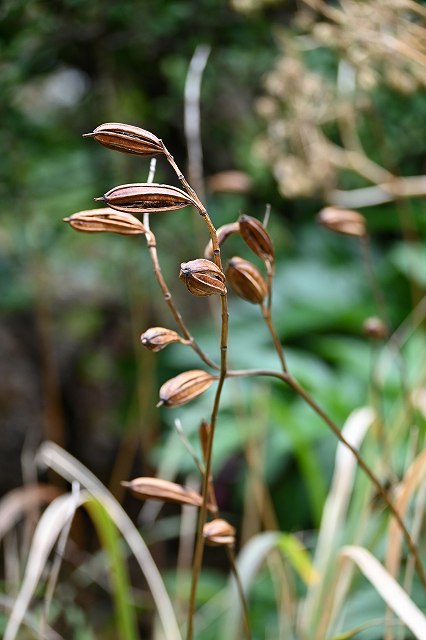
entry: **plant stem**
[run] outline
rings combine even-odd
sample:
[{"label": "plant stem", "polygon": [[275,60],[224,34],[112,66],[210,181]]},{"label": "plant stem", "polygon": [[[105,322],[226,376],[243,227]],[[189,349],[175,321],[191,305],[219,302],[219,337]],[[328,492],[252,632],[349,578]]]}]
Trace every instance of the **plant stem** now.
[{"label": "plant stem", "polygon": [[[207,515],[207,504],[210,491],[213,443],[223,384],[226,378],[227,370],[228,310],[227,293],[221,296],[221,325],[220,348],[220,373],[211,416],[209,434],[205,457],[205,472],[203,476],[202,492],[203,502],[200,510],[193,562],[193,568],[189,607],[188,608],[187,640],[193,640],[193,622],[196,604],[196,592],[203,559],[204,543],[203,530]],[[223,271],[216,229],[210,218],[206,209],[196,193],[189,184],[180,170],[173,157],[162,142],[164,152],[169,163],[172,167],[185,190],[191,196],[198,211],[207,226],[212,244],[214,263]]]},{"label": "plant stem", "polygon": [[288,370],[282,346],[280,341],[276,333],[271,317],[271,312],[270,305],[269,302],[266,307],[263,303],[261,308],[263,317],[270,333],[276,350],[282,366],[283,371],[287,374]]},{"label": "plant stem", "polygon": [[248,607],[242,583],[240,578],[235,560],[235,553],[233,548],[229,546],[226,546],[226,550],[228,558],[229,563],[235,580],[237,589],[242,606],[243,612],[244,633],[246,640],[251,640],[252,636],[251,635],[249,624],[249,616]]},{"label": "plant stem", "polygon": [[418,575],[426,591],[426,575],[419,557],[418,549],[409,532],[401,516],[394,505],[391,497],[378,478],[358,451],[348,441],[334,422],[321,408],[303,387],[287,372],[280,372],[264,370],[246,370],[244,371],[228,371],[226,376],[231,377],[272,376],[282,380],[296,392],[322,419],[345,447],[349,449],[354,456],[357,462],[374,486],[395,519],[402,533],[414,561]]},{"label": "plant stem", "polygon": [[[164,299],[170,310],[175,320],[182,332],[189,345],[207,365],[215,369],[219,369],[219,366],[210,359],[202,350],[196,342],[186,326],[180,313],[175,304],[162,273],[158,257],[156,241],[156,237],[150,228],[150,218],[149,213],[145,213],[143,217],[143,223],[147,231],[145,237],[152,261],[154,273],[158,283],[163,293]],[[154,179],[156,164],[156,159],[151,159],[149,174],[147,179],[147,183],[152,183]]]}]

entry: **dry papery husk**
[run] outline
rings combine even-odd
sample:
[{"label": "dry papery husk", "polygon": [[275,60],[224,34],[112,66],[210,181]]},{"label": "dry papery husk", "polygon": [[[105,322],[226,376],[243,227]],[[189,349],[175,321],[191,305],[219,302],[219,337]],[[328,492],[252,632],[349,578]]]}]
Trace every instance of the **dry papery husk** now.
[{"label": "dry papery husk", "polygon": [[[169,481],[153,477],[141,477],[130,481],[122,481],[121,484],[130,490],[134,496],[140,499],[155,499],[160,501],[201,507],[203,502],[202,496],[197,492],[182,485]],[[209,503],[207,506],[208,510],[214,513],[216,508]]]}]

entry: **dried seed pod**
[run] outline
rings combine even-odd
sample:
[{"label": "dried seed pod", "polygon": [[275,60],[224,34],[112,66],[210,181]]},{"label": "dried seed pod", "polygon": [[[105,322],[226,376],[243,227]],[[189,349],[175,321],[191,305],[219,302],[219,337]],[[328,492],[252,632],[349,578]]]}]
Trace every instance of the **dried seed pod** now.
[{"label": "dried seed pod", "polygon": [[140,339],[143,345],[152,352],[157,352],[161,350],[171,343],[180,342],[184,341],[178,333],[169,329],[161,327],[151,327],[142,334]]},{"label": "dried seed pod", "polygon": [[239,218],[240,233],[246,243],[256,255],[266,261],[273,262],[274,258],[274,249],[272,241],[266,229],[259,219],[243,214]]},{"label": "dried seed pod", "polygon": [[[142,499],[155,499],[167,502],[192,505],[197,507],[201,507],[203,500],[200,494],[182,485],[169,481],[153,477],[141,477],[128,482],[122,480],[121,485],[129,488],[135,497]],[[213,505],[207,504],[209,511],[213,511]]]},{"label": "dried seed pod", "polygon": [[106,123],[97,127],[92,133],[84,134],[84,137],[92,137],[98,142],[107,148],[131,154],[147,156],[154,156],[164,153],[164,149],[160,139],[150,132],[135,126],[119,123]]},{"label": "dried seed pod", "polygon": [[68,218],[64,218],[65,222],[69,223],[72,228],[82,232],[111,232],[126,235],[144,234],[146,230],[143,224],[136,218],[130,214],[116,211],[108,207],[102,208],[81,211],[72,215]]},{"label": "dried seed pod", "polygon": [[328,229],[342,234],[347,235],[362,237],[366,235],[366,221],[364,217],[356,211],[345,209],[341,209],[334,207],[326,207],[321,210],[317,216],[317,221]]},{"label": "dried seed pod", "polygon": [[215,294],[226,295],[225,278],[223,273],[215,263],[207,259],[200,258],[185,263],[181,263],[181,267],[179,277],[185,284],[190,293],[197,296],[207,296]]},{"label": "dried seed pod", "polygon": [[159,392],[160,400],[157,406],[176,407],[184,404],[199,396],[208,389],[216,378],[209,373],[203,370],[190,370],[180,374],[164,383],[161,387]]},{"label": "dried seed pod", "polygon": [[381,318],[372,316],[366,319],[363,324],[363,331],[365,335],[373,339],[378,340],[385,339],[389,334],[389,330],[385,322]]},{"label": "dried seed pod", "polygon": [[207,544],[214,546],[219,545],[233,545],[235,542],[235,528],[225,520],[220,518],[218,518],[206,523],[203,528],[203,536],[205,539]]},{"label": "dried seed pod", "polygon": [[250,262],[239,257],[235,256],[229,261],[226,273],[226,277],[235,293],[242,298],[247,301],[254,304],[262,304],[268,293],[268,288],[263,276],[257,267]]},{"label": "dried seed pod", "polygon": [[105,202],[108,206],[119,211],[128,212],[136,214],[162,212],[172,210],[177,210],[189,205],[194,205],[194,202],[190,196],[180,189],[175,186],[152,183],[135,183],[117,186],[109,191],[102,197],[95,200]]},{"label": "dried seed pod", "polygon": [[[226,224],[218,228],[216,232],[219,246],[221,246],[230,235],[236,234],[240,232],[239,223],[237,222]],[[213,247],[211,239],[205,248],[204,255],[205,259],[211,260],[213,257]]]}]

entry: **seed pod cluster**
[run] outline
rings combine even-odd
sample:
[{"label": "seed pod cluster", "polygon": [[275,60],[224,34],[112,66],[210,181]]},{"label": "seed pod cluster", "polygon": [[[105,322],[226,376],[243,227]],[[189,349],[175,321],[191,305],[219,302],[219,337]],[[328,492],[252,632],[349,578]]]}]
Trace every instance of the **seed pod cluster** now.
[{"label": "seed pod cluster", "polygon": [[239,218],[239,227],[242,238],[255,254],[266,261],[273,262],[274,260],[274,249],[272,241],[265,227],[259,219],[243,214]]},{"label": "seed pod cluster", "polygon": [[137,214],[163,212],[173,210],[177,210],[194,203],[191,197],[179,188],[173,186],[153,183],[135,183],[117,186],[109,191],[102,197],[95,200],[104,202],[110,207],[119,211]]},{"label": "seed pod cluster", "polygon": [[151,327],[142,334],[140,339],[144,347],[153,352],[157,352],[163,349],[171,343],[182,342],[184,341],[177,332],[163,327]]},{"label": "seed pod cluster", "polygon": [[[140,499],[153,499],[185,505],[189,505],[201,507],[203,501],[202,497],[199,493],[179,484],[158,478],[152,477],[140,477],[128,482],[122,480],[121,485],[129,488],[134,496]],[[213,510],[212,505],[208,504],[208,509]]]},{"label": "seed pod cluster", "polygon": [[235,542],[235,528],[222,518],[217,518],[207,523],[206,522],[203,528],[203,535],[207,544],[214,546],[225,545],[233,545]]},{"label": "seed pod cluster", "polygon": [[[221,246],[229,236],[240,233],[240,227],[238,222],[226,224],[218,228],[216,232],[219,246]],[[211,239],[205,249],[204,254],[204,258],[211,260],[213,257],[213,247]]]},{"label": "seed pod cluster", "polygon": [[164,383],[161,387],[159,393],[160,400],[157,406],[175,407],[185,404],[199,396],[209,388],[216,378],[209,373],[203,370],[190,370],[180,374]]},{"label": "seed pod cluster", "polygon": [[90,233],[95,232],[109,232],[127,235],[144,234],[146,230],[143,224],[136,218],[130,214],[116,211],[108,207],[102,208],[80,211],[63,220],[71,225],[71,227],[78,231]]},{"label": "seed pod cluster", "polygon": [[220,268],[213,262],[207,259],[200,258],[185,263],[181,263],[181,267],[179,277],[184,283],[187,288],[193,295],[200,296],[209,296],[215,294],[223,295],[226,294],[225,277]]},{"label": "seed pod cluster", "polygon": [[235,255],[229,262],[226,273],[226,277],[235,293],[243,299],[253,304],[262,304],[265,298],[268,294],[268,287],[262,274],[256,266],[250,262]]},{"label": "seed pod cluster", "polygon": [[317,221],[328,229],[345,235],[349,235],[358,237],[362,237],[366,235],[366,221],[364,217],[356,211],[345,209],[341,209],[334,207],[326,207],[321,210],[317,216]]},{"label": "seed pod cluster", "polygon": [[104,146],[110,149],[124,152],[130,154],[146,156],[150,157],[164,153],[164,149],[160,139],[150,132],[135,126],[119,123],[106,123],[97,127],[92,133],[84,134],[84,137],[91,137]]}]

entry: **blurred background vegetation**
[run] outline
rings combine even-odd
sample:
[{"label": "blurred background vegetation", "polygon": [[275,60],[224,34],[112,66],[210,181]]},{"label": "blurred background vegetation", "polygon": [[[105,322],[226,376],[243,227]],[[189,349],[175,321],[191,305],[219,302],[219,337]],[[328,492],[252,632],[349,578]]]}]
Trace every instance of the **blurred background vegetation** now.
[{"label": "blurred background vegetation", "polygon": [[[279,254],[272,312],[292,371],[340,425],[355,407],[378,402],[386,425],[402,407],[404,388],[421,389],[425,377],[424,294],[426,283],[424,194],[426,138],[426,52],[424,46],[425,3],[394,2],[336,3],[245,0],[159,0],[155,2],[83,0],[3,0],[0,10],[0,192],[2,205],[0,233],[0,494],[34,480],[33,451],[47,438],[66,448],[104,482],[136,518],[140,507],[121,492],[120,480],[153,473],[159,468],[184,482],[193,472],[193,463],[172,428],[177,415],[195,447],[200,418],[210,415],[211,393],[178,411],[156,410],[158,387],[170,377],[199,363],[185,346],[175,345],[158,355],[143,351],[138,335],[152,325],[172,326],[154,280],[143,239],[75,234],[61,219],[93,204],[93,200],[115,185],[146,180],[148,161],[111,152],[80,136],[104,122],[124,122],[144,127],[163,139],[181,167],[185,168],[184,89],[190,61],[198,44],[212,46],[202,82],[201,122],[207,207],[216,226],[235,220],[241,211],[262,219],[267,202],[272,205],[269,229]],[[278,525],[283,531],[313,531],[318,526],[331,476],[336,442],[316,416],[297,398],[274,384],[252,380],[227,383],[215,446],[214,464],[220,508],[237,524],[243,541],[264,527]],[[199,343],[216,358],[217,330],[206,303],[191,299],[177,280],[180,262],[201,256],[206,239],[200,220],[186,210],[153,219],[164,271]],[[230,313],[230,359],[233,368],[279,366],[267,334],[259,324],[259,310],[232,297]],[[357,239],[330,233],[315,222],[316,212],[329,203],[363,210],[371,236],[372,263],[385,302],[376,299],[366,270],[363,248]],[[415,319],[403,336],[403,376],[388,361],[377,381],[371,378],[378,349],[362,333],[364,319],[380,314],[394,332],[409,317]],[[162,528],[146,527],[162,570],[171,574],[175,563],[176,509],[165,510]],[[229,169],[244,172],[250,181],[246,189],[223,193],[209,177]],[[270,506],[269,516],[261,513],[250,492],[250,468],[263,477]],[[90,525],[82,520],[75,542],[93,553],[97,545]],[[158,161],[156,181],[177,183],[165,163]],[[204,584],[206,599],[223,577],[216,567]],[[395,429],[399,438],[412,423],[412,416],[400,411]],[[403,469],[406,440],[391,452],[395,469]],[[100,625],[108,615],[102,592],[86,596],[98,604]],[[84,624],[77,605],[69,625],[81,639]],[[245,250],[232,238],[224,253],[230,257]],[[415,422],[423,434],[424,417],[420,410]]]}]

